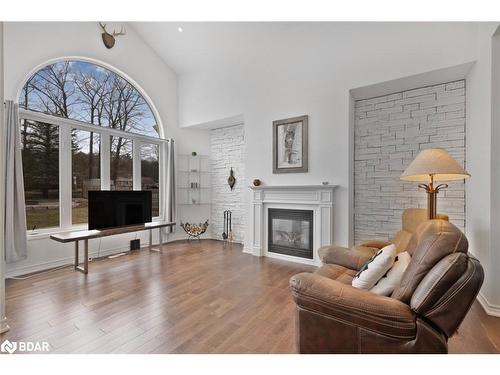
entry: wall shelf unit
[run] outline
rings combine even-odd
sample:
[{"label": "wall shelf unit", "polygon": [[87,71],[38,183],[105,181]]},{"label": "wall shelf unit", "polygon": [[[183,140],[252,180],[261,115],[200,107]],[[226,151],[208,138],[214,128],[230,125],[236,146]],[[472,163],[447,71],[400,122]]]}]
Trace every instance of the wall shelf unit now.
[{"label": "wall shelf unit", "polygon": [[195,156],[183,154],[178,156],[177,183],[177,190],[178,204],[182,206],[201,206],[210,205],[211,199],[210,160],[208,155],[197,155]]}]

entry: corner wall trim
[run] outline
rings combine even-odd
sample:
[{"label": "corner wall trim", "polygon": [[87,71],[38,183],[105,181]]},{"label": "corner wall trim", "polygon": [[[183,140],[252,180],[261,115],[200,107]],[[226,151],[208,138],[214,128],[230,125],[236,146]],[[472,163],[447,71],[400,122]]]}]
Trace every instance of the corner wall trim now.
[{"label": "corner wall trim", "polygon": [[7,323],[7,318],[4,317],[0,322],[0,334],[7,332],[10,328]]},{"label": "corner wall trim", "polygon": [[480,304],[488,315],[498,317],[500,317],[500,306],[498,305],[490,304],[488,301],[481,292],[478,293],[477,299]]}]

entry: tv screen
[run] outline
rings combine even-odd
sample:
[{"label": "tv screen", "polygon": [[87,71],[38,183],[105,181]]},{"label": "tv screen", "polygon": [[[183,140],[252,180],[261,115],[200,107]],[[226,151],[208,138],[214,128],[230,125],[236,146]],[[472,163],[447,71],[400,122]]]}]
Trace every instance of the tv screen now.
[{"label": "tv screen", "polygon": [[152,195],[151,191],[88,191],[88,224],[89,230],[96,229],[101,229],[132,225],[143,224],[152,221]]}]

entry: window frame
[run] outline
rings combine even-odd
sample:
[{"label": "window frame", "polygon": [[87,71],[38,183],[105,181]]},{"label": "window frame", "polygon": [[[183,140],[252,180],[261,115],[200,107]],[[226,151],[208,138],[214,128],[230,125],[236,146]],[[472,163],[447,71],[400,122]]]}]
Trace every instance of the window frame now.
[{"label": "window frame", "polygon": [[28,238],[46,237],[52,233],[74,230],[83,230],[87,228],[87,224],[72,225],[72,156],[71,137],[73,129],[81,130],[100,134],[101,150],[100,158],[101,190],[110,190],[110,171],[111,151],[110,136],[119,136],[131,139],[133,143],[132,153],[133,157],[133,190],[141,190],[141,156],[140,152],[142,144],[157,144],[159,149],[159,216],[153,218],[153,221],[163,220],[163,192],[165,184],[165,175],[163,170],[165,154],[164,145],[170,140],[159,137],[153,137],[91,124],[77,120],[59,117],[36,111],[24,109],[19,109],[19,122],[26,120],[36,121],[58,126],[59,130],[59,227],[54,227],[37,229],[36,234],[31,234],[28,228]]}]

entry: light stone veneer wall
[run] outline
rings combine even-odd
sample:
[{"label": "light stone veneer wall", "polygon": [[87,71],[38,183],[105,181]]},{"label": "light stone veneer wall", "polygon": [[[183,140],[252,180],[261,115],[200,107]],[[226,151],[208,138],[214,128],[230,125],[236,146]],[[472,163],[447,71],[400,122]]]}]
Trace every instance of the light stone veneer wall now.
[{"label": "light stone veneer wall", "polygon": [[[223,225],[223,212],[226,210],[232,210],[232,225],[235,242],[243,243],[245,230],[245,205],[244,190],[247,185],[245,180],[244,159],[244,125],[233,126],[217,129],[211,131],[211,138],[210,153],[212,172],[211,176],[212,186],[212,195],[211,216],[212,236],[217,239],[222,239]],[[227,182],[230,172],[232,166],[236,180],[233,190],[231,190]]]},{"label": "light stone veneer wall", "polygon": [[[426,194],[424,190],[417,187],[417,183],[400,181],[399,176],[422,149],[431,148],[444,148],[461,164],[465,166],[465,138],[466,112],[465,81],[461,80],[359,101],[355,102],[355,200],[354,237],[355,243],[368,239],[389,239],[401,228],[401,214],[404,209],[410,207],[427,208]],[[465,226],[465,191],[464,180],[448,182],[449,188],[438,193],[438,212],[448,214],[451,222],[463,230]]]}]

